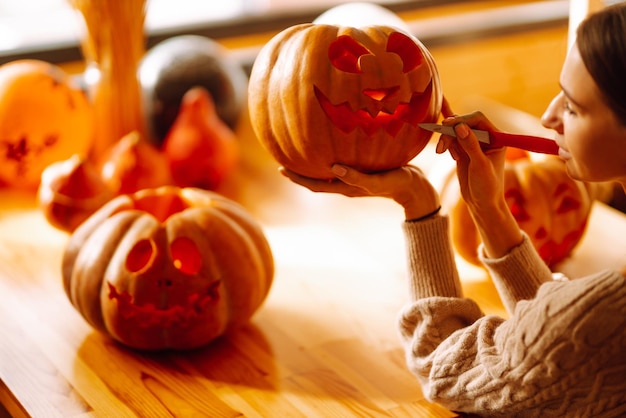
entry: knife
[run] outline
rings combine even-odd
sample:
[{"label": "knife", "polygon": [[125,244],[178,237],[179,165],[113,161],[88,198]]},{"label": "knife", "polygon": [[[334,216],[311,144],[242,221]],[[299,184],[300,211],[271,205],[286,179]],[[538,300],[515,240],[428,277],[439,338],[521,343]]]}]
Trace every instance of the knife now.
[{"label": "knife", "polygon": [[[531,152],[558,155],[559,147],[554,140],[533,136],[507,133],[494,131],[492,132],[481,130],[472,129],[479,142],[488,145],[490,148],[507,146],[526,150]],[[419,125],[422,129],[454,137],[457,136],[452,126],[443,125],[432,123],[420,123]]]}]

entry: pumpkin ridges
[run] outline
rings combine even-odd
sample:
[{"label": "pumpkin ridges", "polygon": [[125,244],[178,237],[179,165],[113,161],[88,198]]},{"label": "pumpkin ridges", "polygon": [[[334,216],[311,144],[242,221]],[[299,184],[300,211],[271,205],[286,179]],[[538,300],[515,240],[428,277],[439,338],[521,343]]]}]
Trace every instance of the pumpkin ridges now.
[{"label": "pumpkin ridges", "polygon": [[[315,88],[328,97],[332,106],[342,105],[339,115],[349,112],[340,100],[331,98],[333,91],[359,91],[344,100],[352,112],[371,107],[373,102],[362,92],[366,89],[394,87],[375,78],[388,75],[395,66],[402,70],[400,62],[392,57],[385,64],[377,63],[376,71],[364,81],[365,76],[352,74],[332,75],[338,73],[328,58],[328,45],[341,36],[347,36],[373,47],[371,37],[383,44],[375,46],[373,53],[383,54],[387,43],[379,41],[391,33],[404,33],[399,29],[381,26],[357,28],[317,24],[304,24],[290,28],[271,40],[258,55],[250,79],[249,98],[251,119],[258,139],[280,164],[304,176],[320,178],[333,178],[330,168],[333,163],[343,163],[364,171],[378,171],[390,169],[407,163],[424,148],[431,135],[423,132],[412,132],[417,129],[403,121],[398,134],[393,138],[379,118],[370,120],[355,115],[354,130],[349,123],[341,129],[331,126],[327,113],[319,103]],[[426,121],[434,121],[438,116],[442,101],[440,84],[437,79],[432,85],[435,90],[426,111]],[[425,71],[419,71],[419,80],[410,80],[411,86],[420,85],[419,91],[427,89],[426,77],[438,78],[433,58],[422,61]],[[405,87],[409,82],[400,77],[394,81]],[[362,119],[367,121],[367,128],[361,127]],[[368,133],[362,129],[374,130],[375,135]],[[417,45],[416,38],[405,35]],[[400,124],[400,120],[392,118],[394,124]],[[430,55],[424,48],[423,56]],[[327,84],[319,85],[321,79]]]},{"label": "pumpkin ridges", "polygon": [[[251,115],[262,115],[261,121],[258,125],[261,131],[257,135],[260,139],[267,136],[270,141],[261,141],[278,162],[283,165],[290,161],[294,161],[296,165],[307,164],[307,160],[303,155],[313,139],[304,128],[309,124],[308,120],[311,115],[300,104],[307,103],[310,92],[306,89],[291,89],[294,83],[309,84],[309,73],[323,71],[319,67],[321,60],[314,61],[315,68],[307,67],[301,68],[302,60],[294,60],[302,52],[298,50],[298,44],[313,45],[318,41],[308,29],[313,28],[312,23],[294,26],[276,37],[277,42],[270,41],[264,49],[270,50],[270,62],[262,66],[267,75],[257,82],[256,77],[260,72],[256,70],[251,79],[250,86],[263,86],[270,85],[278,87],[261,91],[249,90]],[[316,153],[310,157],[311,163],[319,163],[316,159],[316,155],[323,155],[329,151],[326,144],[321,144],[325,149],[316,148]],[[329,135],[324,126],[318,126],[319,130],[315,135],[324,136]],[[257,99],[267,97],[266,102],[257,107],[253,106]],[[290,138],[301,138],[301,141],[291,141]],[[293,67],[291,72],[282,68]],[[264,54],[259,54],[262,60]],[[269,131],[263,128],[269,126]]]},{"label": "pumpkin ridges", "polygon": [[213,192],[165,186],[157,189],[143,190],[132,195],[117,197],[83,224],[70,239],[64,262],[64,284],[71,302],[90,324],[123,343],[139,349],[190,349],[207,343],[230,328],[248,320],[268,294],[273,278],[273,256],[261,228],[239,204]]},{"label": "pumpkin ridges", "polygon": [[[316,113],[309,112],[307,104],[313,94],[312,89],[305,88],[293,89],[294,82],[304,85],[314,84],[310,74],[327,74],[329,65],[324,65],[326,53],[313,62],[302,59],[292,64],[290,57],[296,57],[301,54],[300,45],[318,45],[320,33],[313,30],[316,26],[307,24],[306,26],[301,26],[301,31],[289,39],[288,48],[280,55],[282,65],[294,65],[288,78],[284,72],[271,71],[280,78],[279,83],[280,87],[276,92],[281,103],[280,112],[273,111],[275,108],[269,108],[268,112],[274,112],[270,120],[281,121],[281,124],[273,124],[274,128],[278,127],[278,132],[274,137],[279,145],[283,158],[281,164],[293,160],[296,165],[313,164],[323,164],[322,156],[335,152],[332,141],[317,142],[316,137],[327,137],[332,134],[326,126],[314,123],[308,119],[319,117]],[[324,38],[321,42],[328,42],[326,38],[334,39],[337,35],[336,29],[334,32],[322,33]],[[316,132],[310,132],[306,127],[316,124]],[[307,156],[307,149],[315,146],[315,152]],[[300,138],[300,141],[291,141],[291,138]],[[281,127],[276,125],[283,125],[285,130],[283,134]],[[317,51],[313,55],[321,55]],[[291,96],[295,94],[295,99]]]},{"label": "pumpkin ridges", "polygon": [[208,205],[215,207],[218,211],[224,214],[238,225],[252,241],[253,247],[259,254],[261,260],[264,260],[264,276],[266,279],[266,291],[271,287],[274,274],[274,265],[271,248],[260,225],[255,221],[241,205],[218,194],[191,188],[187,188],[182,190],[181,194],[183,198],[192,200],[201,199]]},{"label": "pumpkin ridges", "polygon": [[222,298],[226,303],[225,308],[229,311],[227,317],[229,321],[226,326],[238,325],[248,320],[264,300],[269,289],[263,259],[252,241],[251,237],[239,223],[217,208],[210,216],[204,216],[196,220],[198,227],[198,231],[208,231],[212,238],[208,244],[215,259],[221,260],[224,267],[221,271],[224,294]]},{"label": "pumpkin ridges", "polygon": [[[278,60],[281,51],[285,44],[290,42],[290,38],[294,32],[300,31],[302,26],[297,25],[283,31],[269,41],[264,48],[268,52],[265,54],[258,54],[254,64],[257,70],[251,77],[249,81],[248,94],[249,99],[248,107],[250,115],[257,114],[262,120],[254,130],[259,138],[267,137],[272,139],[268,141],[261,142],[272,155],[280,155],[283,153],[281,145],[274,133],[280,126],[273,126],[273,118],[267,114],[270,110],[282,102],[282,92],[278,89],[266,90],[264,87],[274,82],[272,77],[274,73],[271,70]],[[305,27],[313,24],[304,24]],[[279,163],[283,158],[278,158]]]},{"label": "pumpkin ridges", "polygon": [[[430,110],[435,116],[437,118],[441,110],[443,103],[443,94],[435,94],[435,100],[431,100],[431,108]],[[442,85],[441,80],[438,76],[434,76],[431,78],[432,88],[432,92],[442,92]],[[430,68],[437,69],[436,63],[433,56],[430,54],[423,54],[424,58],[427,62]],[[409,34],[414,40],[419,46],[420,44],[422,50],[427,50],[426,46],[417,38],[411,34]]]},{"label": "pumpkin ridges", "polygon": [[[91,275],[103,278],[98,295],[99,307],[106,329],[116,339],[121,340],[123,334],[120,329],[124,327],[126,318],[119,318],[119,312],[117,311],[118,301],[111,301],[109,285],[114,286],[117,292],[126,292],[134,298],[133,302],[138,303],[142,302],[135,297],[139,294],[138,287],[144,285],[134,280],[129,282],[117,280],[119,276],[125,277],[128,273],[126,269],[126,259],[134,243],[143,238],[148,238],[158,243],[161,234],[160,223],[152,216],[141,211],[130,210],[118,213],[106,220],[104,225],[92,234],[84,244],[87,249],[92,242],[101,242],[103,249],[113,248],[107,256],[97,261],[103,265],[103,270],[94,271],[90,268]],[[157,259],[153,264],[158,264],[163,255],[157,252]],[[120,218],[129,221],[120,223]],[[112,225],[110,230],[106,223]],[[78,265],[83,260],[78,259]]]},{"label": "pumpkin ridges", "polygon": [[83,250],[78,253],[75,261],[77,265],[85,264],[91,266],[88,272],[78,269],[73,271],[71,276],[63,278],[68,283],[69,291],[68,295],[71,302],[88,322],[98,329],[103,330],[107,328],[107,322],[101,308],[101,303],[94,303],[94,298],[101,299],[102,290],[107,279],[108,261],[114,257],[118,247],[118,243],[123,239],[125,235],[117,234],[111,234],[109,228],[122,232],[126,232],[133,227],[141,213],[127,211],[118,213],[102,222],[101,226],[82,243]]},{"label": "pumpkin ridges", "polygon": [[70,295],[70,282],[76,262],[76,258],[81,250],[86,239],[92,234],[94,230],[100,227],[102,223],[114,213],[127,208],[132,207],[132,202],[129,197],[125,195],[121,195],[104,204],[101,208],[84,221],[72,234],[67,244],[63,255],[62,264],[62,275],[64,279],[64,288],[69,297]]},{"label": "pumpkin ridges", "polygon": [[[209,248],[200,248],[203,250],[202,273],[208,268],[210,277],[204,279],[214,279],[213,283],[218,283],[219,298],[214,304],[210,311],[210,317],[200,324],[194,324],[198,332],[194,332],[194,337],[207,339],[203,341],[197,341],[193,345],[201,345],[224,333],[230,325],[230,313],[229,304],[231,297],[224,292],[224,288],[227,281],[222,270],[229,265],[218,258],[212,248],[213,245],[221,245],[223,241],[231,240],[234,236],[218,237],[213,228],[209,228],[201,220],[210,219],[215,225],[220,223],[213,218],[220,215],[212,210],[209,216],[205,208],[192,208],[175,216],[166,224],[166,239],[171,246],[172,239],[182,236],[187,237],[196,243],[205,243]],[[181,342],[176,341],[176,335],[180,330],[169,330],[173,340],[165,343],[176,348]],[[254,281],[251,286],[255,285]]]}]

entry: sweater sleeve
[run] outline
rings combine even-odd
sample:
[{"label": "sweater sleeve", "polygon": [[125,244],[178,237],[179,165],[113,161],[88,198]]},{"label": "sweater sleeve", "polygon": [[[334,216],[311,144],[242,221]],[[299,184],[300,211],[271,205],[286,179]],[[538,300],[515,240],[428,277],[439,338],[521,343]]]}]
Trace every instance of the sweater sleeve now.
[{"label": "sweater sleeve", "polygon": [[479,246],[478,252],[480,260],[489,272],[503,303],[509,314],[513,312],[518,301],[530,299],[534,297],[539,287],[544,283],[552,281],[552,272],[538,254],[528,236],[523,232],[524,239],[521,244],[512,249],[510,253],[503,257],[495,259],[487,258],[484,253],[483,244]]},{"label": "sweater sleeve", "polygon": [[[409,254],[411,301],[400,313],[399,328],[409,368],[419,380],[425,397],[454,411],[476,413],[482,416],[532,416],[543,417],[584,416],[608,416],[626,405],[626,361],[622,355],[626,347],[626,284],[623,276],[615,272],[603,272],[588,278],[571,281],[548,281],[541,273],[531,271],[529,278],[533,283],[527,291],[524,286],[509,285],[511,297],[525,296],[514,306],[510,319],[483,314],[476,303],[462,296],[447,231],[446,216],[438,216],[423,222],[404,224]],[[502,259],[492,262],[494,270],[506,277],[508,269],[519,269],[520,275],[529,269],[527,257],[534,253],[523,244]],[[510,278],[515,281],[525,279],[515,273]]]},{"label": "sweater sleeve", "polygon": [[406,238],[410,277],[409,286],[411,300],[415,301],[414,310],[402,317],[400,326],[404,333],[416,332],[420,337],[413,340],[413,350],[421,355],[429,353],[456,330],[470,325],[484,314],[473,300],[463,298],[462,291],[451,242],[448,233],[449,220],[447,216],[438,215],[423,221],[417,222],[405,222],[403,225]]},{"label": "sweater sleeve", "polygon": [[407,245],[407,250],[409,261],[409,271],[413,273],[410,285],[411,298],[416,299],[431,296],[438,296],[461,297],[462,293],[461,286],[455,262],[453,249],[448,234],[449,217],[440,215],[436,215],[431,218],[417,222],[408,221],[403,224]]}]

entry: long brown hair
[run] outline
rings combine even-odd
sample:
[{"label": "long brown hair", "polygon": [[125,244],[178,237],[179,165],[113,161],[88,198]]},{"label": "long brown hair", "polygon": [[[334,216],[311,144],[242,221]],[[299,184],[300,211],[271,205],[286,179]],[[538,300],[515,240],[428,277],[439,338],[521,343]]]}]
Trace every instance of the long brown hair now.
[{"label": "long brown hair", "polygon": [[609,6],[596,13],[591,15],[582,22],[578,28],[576,41],[582,60],[591,76],[599,88],[604,99],[624,126],[626,123],[626,2]]}]

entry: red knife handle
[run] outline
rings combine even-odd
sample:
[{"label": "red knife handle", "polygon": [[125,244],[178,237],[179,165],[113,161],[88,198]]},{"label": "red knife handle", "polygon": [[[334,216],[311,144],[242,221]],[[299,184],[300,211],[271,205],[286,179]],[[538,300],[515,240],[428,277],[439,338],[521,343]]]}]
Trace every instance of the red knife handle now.
[{"label": "red knife handle", "polygon": [[501,132],[489,132],[490,140],[490,147],[498,147],[507,146],[526,150],[532,152],[557,155],[558,153],[559,147],[554,140],[534,136],[526,135],[513,134]]}]

